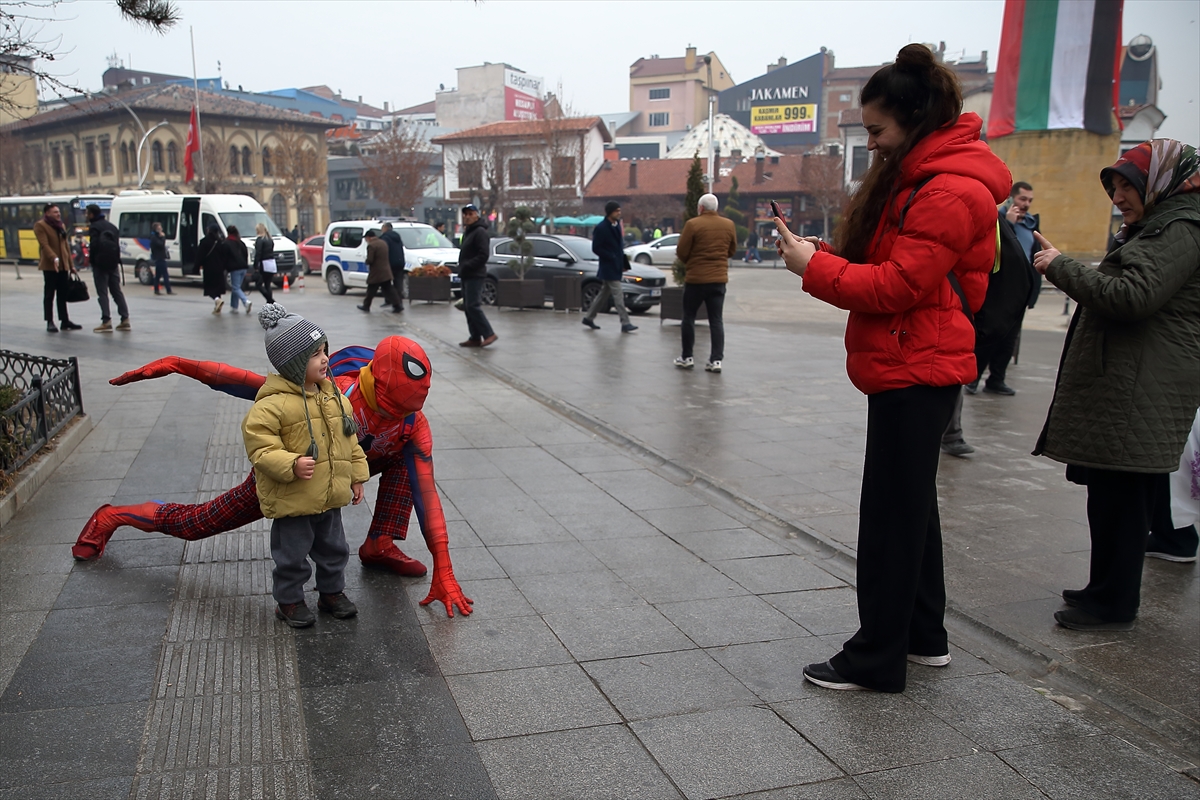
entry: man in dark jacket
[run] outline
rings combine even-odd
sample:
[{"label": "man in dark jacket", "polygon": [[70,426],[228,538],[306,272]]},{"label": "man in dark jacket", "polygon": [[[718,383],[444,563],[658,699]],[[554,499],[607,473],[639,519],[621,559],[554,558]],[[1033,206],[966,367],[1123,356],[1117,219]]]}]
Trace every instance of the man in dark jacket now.
[{"label": "man in dark jacket", "polygon": [[459,271],[470,338],[459,344],[463,347],[487,347],[498,339],[482,309],[482,294],[486,273],[486,264],[490,253],[489,238],[486,220],[482,219],[478,210],[472,203],[462,209],[463,232],[459,258]]},{"label": "man in dark jacket", "polygon": [[627,260],[624,253],[623,236],[620,223],[621,209],[617,202],[611,200],[605,206],[606,219],[594,228],[592,250],[598,256],[599,264],[597,276],[601,283],[601,287],[582,320],[583,325],[596,331],[600,327],[593,321],[597,313],[606,307],[610,297],[621,321],[621,329],[624,334],[637,330],[637,326],[631,324],[623,299],[622,277]]},{"label": "man in dark jacket", "polygon": [[86,214],[89,221],[89,250],[98,302],[102,313],[101,323],[93,332],[113,332],[113,327],[110,313],[109,292],[115,302],[120,316],[120,321],[115,330],[131,331],[128,307],[121,287],[120,274],[119,230],[106,219],[98,205],[92,203],[86,207]]},{"label": "man in dark jacket", "polygon": [[[382,232],[379,238],[387,245],[389,263],[397,289],[396,295],[402,298],[402,288],[406,267],[406,259],[402,240],[398,232],[394,230],[391,223],[386,222],[381,225]],[[402,310],[402,306],[396,306],[397,310]]]},{"label": "man in dark jacket", "polygon": [[367,244],[366,263],[368,267],[367,288],[366,297],[363,304],[358,306],[359,310],[369,313],[371,303],[376,294],[382,294],[393,307],[393,313],[403,312],[402,303],[393,284],[393,275],[389,261],[388,246],[381,240],[379,230],[371,229],[365,233]]}]

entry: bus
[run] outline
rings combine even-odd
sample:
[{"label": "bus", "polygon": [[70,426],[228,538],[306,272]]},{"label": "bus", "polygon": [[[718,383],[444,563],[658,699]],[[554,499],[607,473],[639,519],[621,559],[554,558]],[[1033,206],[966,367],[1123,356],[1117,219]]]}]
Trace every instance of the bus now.
[{"label": "bus", "polygon": [[195,260],[199,242],[207,230],[215,223],[226,236],[230,226],[236,226],[247,247],[252,261],[256,226],[264,223],[273,240],[278,271],[275,281],[280,286],[286,274],[293,285],[299,276],[301,267],[297,245],[285,237],[270,216],[253,197],[233,194],[181,195],[166,191],[131,190],[121,192],[112,202],[110,218],[120,231],[120,245],[123,264],[133,266],[135,276],[144,285],[153,285],[155,269],[150,253],[150,235],[153,223],[161,223],[166,238],[168,271],[172,280],[200,280],[201,271]]},{"label": "bus", "polygon": [[85,212],[86,205],[95,204],[107,213],[112,204],[113,195],[101,194],[85,195],[56,195],[0,197],[0,260],[24,263],[38,263],[40,253],[33,227],[37,221],[43,218],[43,207],[51,202],[58,206],[66,229],[73,234],[86,232],[88,225]]}]

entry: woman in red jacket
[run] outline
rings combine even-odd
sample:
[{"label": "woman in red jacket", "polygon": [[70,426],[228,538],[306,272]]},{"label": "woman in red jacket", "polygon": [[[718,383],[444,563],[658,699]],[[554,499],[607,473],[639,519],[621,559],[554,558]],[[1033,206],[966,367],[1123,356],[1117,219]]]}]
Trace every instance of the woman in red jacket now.
[{"label": "woman in red jacket", "polygon": [[964,114],[957,77],[920,44],[900,49],[896,62],[877,71],[861,92],[862,117],[875,158],[842,217],[834,247],[792,235],[778,218],[779,248],[789,270],[803,277],[803,290],[850,313],[845,336],[849,379],[868,396],[867,438],[860,508],[857,573],[860,629],[829,662],[809,665],[803,672],[808,681],[829,688],[900,692],[906,685],[906,661],[941,667],[950,661],[944,623],[945,592],[936,487],[940,440],[962,386],[977,377],[971,312],[982,305],[996,246],[996,208],[1011,187],[1010,171],[979,139],[981,119],[973,113]]}]

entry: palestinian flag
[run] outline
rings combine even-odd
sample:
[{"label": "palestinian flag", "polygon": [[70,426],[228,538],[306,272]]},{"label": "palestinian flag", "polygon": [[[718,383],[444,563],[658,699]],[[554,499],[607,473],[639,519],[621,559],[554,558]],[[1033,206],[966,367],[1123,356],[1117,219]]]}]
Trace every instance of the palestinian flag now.
[{"label": "palestinian flag", "polygon": [[1112,134],[1115,107],[1118,102],[1122,10],[1123,0],[1006,0],[998,61],[987,136],[1000,137],[1019,131],[1083,128],[1096,134]]}]

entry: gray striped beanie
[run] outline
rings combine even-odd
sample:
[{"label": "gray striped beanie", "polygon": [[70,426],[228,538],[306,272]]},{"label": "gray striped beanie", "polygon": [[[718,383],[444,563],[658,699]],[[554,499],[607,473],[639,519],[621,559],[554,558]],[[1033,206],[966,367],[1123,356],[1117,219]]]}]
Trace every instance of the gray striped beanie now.
[{"label": "gray striped beanie", "polygon": [[265,331],[265,344],[269,361],[284,378],[303,388],[308,360],[327,340],[325,333],[313,323],[294,313],[289,313],[281,304],[272,303],[262,306],[257,317]]}]

